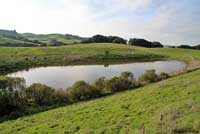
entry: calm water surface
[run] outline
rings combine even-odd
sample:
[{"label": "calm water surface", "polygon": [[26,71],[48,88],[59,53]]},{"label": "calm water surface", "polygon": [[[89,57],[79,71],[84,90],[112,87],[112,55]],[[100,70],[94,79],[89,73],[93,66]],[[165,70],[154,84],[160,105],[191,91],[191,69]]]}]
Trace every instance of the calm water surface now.
[{"label": "calm water surface", "polygon": [[21,71],[14,73],[8,75],[8,76],[17,77],[23,77],[26,81],[27,86],[31,85],[33,83],[40,83],[57,88],[62,88],[64,89],[70,86],[75,82],[79,80],[84,80],[91,83],[93,82],[100,77],[105,76],[103,77],[110,78],[114,76],[118,76],[122,73],[120,72],[128,71],[132,72],[134,74],[135,78],[137,78],[142,75],[145,71],[151,69],[155,69],[158,74],[162,72],[164,72],[168,73],[172,72],[185,68],[186,65],[182,62],[176,61],[158,61],[156,62],[152,62],[134,63],[122,64],[114,65],[110,65],[106,67],[103,65],[91,65],[69,66],[64,66],[46,67],[42,67]]}]

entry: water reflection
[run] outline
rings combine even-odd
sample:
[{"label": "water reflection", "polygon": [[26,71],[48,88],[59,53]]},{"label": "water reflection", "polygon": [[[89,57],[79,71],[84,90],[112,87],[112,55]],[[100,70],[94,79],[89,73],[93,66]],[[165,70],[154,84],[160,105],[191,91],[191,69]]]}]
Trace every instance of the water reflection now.
[{"label": "water reflection", "polygon": [[71,66],[67,66],[45,67],[41,67],[27,70],[21,71],[15,73],[9,74],[9,76],[18,77],[24,77],[26,81],[27,86],[31,85],[33,83],[40,83],[48,85],[57,88],[62,88],[64,89],[70,86],[75,82],[79,80],[84,80],[88,82],[93,82],[98,78],[104,76],[107,78],[110,78],[114,76],[119,76],[121,72],[125,71],[129,71],[133,73],[135,78],[137,78],[142,75],[145,71],[145,70],[154,69],[156,70],[156,73],[166,72],[167,73],[176,71],[185,67],[185,65],[183,62],[175,61],[159,61],[155,62],[133,63],[124,64],[112,65],[91,65]]}]

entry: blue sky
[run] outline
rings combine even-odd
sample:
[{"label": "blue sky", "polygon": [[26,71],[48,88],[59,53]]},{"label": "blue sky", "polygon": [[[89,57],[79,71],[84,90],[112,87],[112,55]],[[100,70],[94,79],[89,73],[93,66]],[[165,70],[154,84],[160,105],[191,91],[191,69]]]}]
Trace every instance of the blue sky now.
[{"label": "blue sky", "polygon": [[175,45],[186,44],[195,45],[200,44],[200,7],[199,9],[200,0],[128,0],[14,0],[0,0],[0,29],[15,29],[19,32],[48,33],[66,33],[89,37],[95,34],[113,35],[117,35],[128,39],[132,37],[143,38],[153,41],[159,41],[167,45]]}]

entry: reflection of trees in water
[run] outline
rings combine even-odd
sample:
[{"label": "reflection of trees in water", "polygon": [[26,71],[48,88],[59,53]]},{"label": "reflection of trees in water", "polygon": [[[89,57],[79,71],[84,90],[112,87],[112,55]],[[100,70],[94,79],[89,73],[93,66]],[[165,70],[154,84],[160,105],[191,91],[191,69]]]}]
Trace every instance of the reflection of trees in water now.
[{"label": "reflection of trees in water", "polygon": [[104,64],[104,67],[109,67],[109,64]]}]

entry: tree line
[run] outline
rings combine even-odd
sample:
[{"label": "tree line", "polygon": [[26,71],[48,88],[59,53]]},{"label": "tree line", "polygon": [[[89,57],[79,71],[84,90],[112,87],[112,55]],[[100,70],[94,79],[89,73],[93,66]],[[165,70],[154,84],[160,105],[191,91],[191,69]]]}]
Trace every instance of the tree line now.
[{"label": "tree line", "polygon": [[129,40],[128,44],[131,45],[143,47],[152,48],[164,47],[161,43],[156,41],[152,42],[148,41],[149,40],[141,39],[133,38]]},{"label": "tree line", "polygon": [[55,89],[51,87],[41,84],[35,83],[28,87],[25,86],[25,82],[23,78],[0,77],[0,121],[19,117],[25,115],[30,114],[51,108],[64,105],[68,105],[76,102],[88,100],[104,96],[118,92],[131,89],[135,89],[139,87],[143,86],[149,83],[156,82],[169,77],[169,75],[165,73],[161,73],[160,75],[156,75],[155,70],[147,70],[137,81],[131,72],[123,72],[120,76],[107,79],[104,77],[97,79],[94,83],[90,84],[84,81],[78,81],[68,88],[66,90],[62,89]]},{"label": "tree line", "polygon": [[126,44],[127,42],[128,41],[120,37],[116,36],[106,36],[100,35],[96,35],[92,37],[84,40],[80,43],[113,43]]},{"label": "tree line", "polygon": [[[100,35],[96,35],[90,38],[84,39],[86,40],[81,41],[81,43],[111,43],[126,44],[134,46],[137,46],[149,48],[161,48],[165,46],[161,43],[157,41],[153,41],[153,42],[143,39],[137,38],[132,38],[128,40],[130,41],[127,41],[127,40],[117,36],[108,36]],[[200,45],[193,46],[187,45],[181,45],[179,46],[170,46],[168,47],[175,48],[192,49],[200,50]]]},{"label": "tree line", "polygon": [[147,40],[143,39],[131,38],[127,43],[127,40],[117,36],[106,36],[100,35],[96,35],[92,37],[84,40],[80,43],[112,43],[125,44],[129,43],[127,44],[131,45],[145,47],[149,48],[162,47],[164,46],[159,42],[155,41],[156,42],[151,42]]},{"label": "tree line", "polygon": [[189,49],[193,49],[200,50],[200,45],[193,46],[187,45],[179,45],[181,46],[177,46],[177,48]]}]

